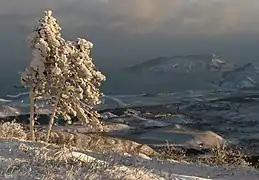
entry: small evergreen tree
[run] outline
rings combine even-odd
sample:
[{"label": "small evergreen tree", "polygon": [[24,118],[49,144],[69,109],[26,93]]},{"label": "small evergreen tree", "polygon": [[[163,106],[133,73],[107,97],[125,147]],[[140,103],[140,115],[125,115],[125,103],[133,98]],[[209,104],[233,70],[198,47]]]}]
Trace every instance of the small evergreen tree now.
[{"label": "small evergreen tree", "polygon": [[61,36],[61,29],[56,20],[52,15],[52,11],[46,11],[44,17],[39,20],[34,28],[33,32],[28,39],[29,45],[32,50],[33,58],[30,64],[21,75],[21,84],[30,88],[30,126],[32,139],[35,139],[34,129],[35,99],[47,100],[52,106],[52,114],[50,118],[49,126],[46,138],[48,142],[50,135],[54,120],[57,115],[62,115],[65,120],[70,120],[72,116],[77,116],[79,120],[95,130],[102,130],[102,125],[98,119],[100,115],[93,109],[93,105],[97,105],[102,94],[99,91],[99,87],[104,80],[105,82],[105,77],[101,72],[97,70],[90,55],[93,44],[89,41],[79,38],[75,41],[65,41]]}]

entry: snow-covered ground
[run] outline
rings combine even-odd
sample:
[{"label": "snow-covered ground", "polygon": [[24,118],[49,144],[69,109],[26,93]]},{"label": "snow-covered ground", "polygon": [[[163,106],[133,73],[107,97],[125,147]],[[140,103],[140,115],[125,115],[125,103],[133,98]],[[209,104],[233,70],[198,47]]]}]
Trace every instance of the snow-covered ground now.
[{"label": "snow-covered ground", "polygon": [[[208,179],[219,180],[243,180],[247,179],[252,180],[259,180],[259,172],[254,169],[209,166],[200,164],[192,164],[184,162],[152,160],[148,158],[139,157],[126,154],[102,154],[89,151],[80,152],[76,152],[76,150],[68,151],[62,149],[58,151],[58,148],[53,145],[49,146],[47,144],[36,142],[23,141],[15,139],[0,139],[0,163],[1,179],[22,179],[26,180],[33,179],[49,179],[47,178],[62,179],[89,179],[125,179],[132,180],[137,179],[150,180],[154,179],[159,180],[204,180]],[[65,158],[60,158],[61,153]],[[56,163],[53,163],[54,159]]]}]

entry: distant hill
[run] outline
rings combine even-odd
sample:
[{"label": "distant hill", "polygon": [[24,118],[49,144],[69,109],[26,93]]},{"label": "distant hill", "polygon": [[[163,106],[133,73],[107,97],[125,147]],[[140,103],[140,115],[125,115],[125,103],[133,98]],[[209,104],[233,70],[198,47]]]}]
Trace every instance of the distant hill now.
[{"label": "distant hill", "polygon": [[104,93],[120,94],[145,93],[174,92],[177,91],[193,90],[212,89],[216,87],[221,78],[222,72],[227,72],[235,69],[235,65],[223,60],[215,54],[202,54],[198,55],[177,56],[171,57],[161,57],[153,59],[125,68],[107,74],[107,80],[102,87]]},{"label": "distant hill", "polygon": [[234,68],[234,65],[231,64],[223,60],[218,56],[214,54],[199,54],[197,55],[178,56],[170,57],[159,57],[154,59],[148,60],[142,63],[137,64],[127,68],[128,71],[141,72],[188,72],[186,73],[193,72],[198,72],[219,71],[225,71]]},{"label": "distant hill", "polygon": [[244,66],[236,68],[234,70],[224,73],[218,86],[220,90],[230,90],[244,88],[249,88],[258,87],[259,83],[259,71],[258,67],[251,63],[248,63],[244,65]]}]

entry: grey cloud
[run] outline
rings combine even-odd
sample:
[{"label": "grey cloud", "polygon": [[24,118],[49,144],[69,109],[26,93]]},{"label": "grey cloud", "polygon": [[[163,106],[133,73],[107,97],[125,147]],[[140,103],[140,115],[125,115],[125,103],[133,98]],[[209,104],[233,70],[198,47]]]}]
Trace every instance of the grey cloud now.
[{"label": "grey cloud", "polygon": [[259,14],[259,1],[255,0],[250,0],[246,1],[240,0],[188,0],[184,1],[180,0],[165,0],[161,1],[155,0],[107,0],[106,2],[100,3],[101,2],[95,3],[87,1],[75,3],[73,7],[70,7],[76,12],[80,12],[80,15],[76,15],[75,19],[71,18],[75,23],[87,25],[98,25],[104,28],[126,31],[126,32],[139,34],[156,32],[163,33],[170,35],[177,35],[181,34],[188,35],[197,34],[212,35],[233,33],[254,32],[258,32],[259,20],[256,18]]},{"label": "grey cloud", "polygon": [[60,0],[1,0],[0,3],[0,15],[5,14],[16,14],[18,15],[23,14],[21,15],[27,14],[31,14],[36,13],[45,9],[46,8],[51,8],[55,9],[57,6],[61,6],[64,1]]},{"label": "grey cloud", "polygon": [[258,32],[259,28],[259,22],[258,18],[259,12],[259,0],[194,0],[133,0],[18,0],[0,0],[0,14],[8,14],[27,15],[33,14],[39,16],[45,8],[53,9],[54,13],[58,20],[66,26],[87,27],[94,28],[92,27],[100,28],[112,31],[117,31],[133,34],[161,33],[172,36],[200,34],[205,35],[214,35],[234,33],[254,32]]}]

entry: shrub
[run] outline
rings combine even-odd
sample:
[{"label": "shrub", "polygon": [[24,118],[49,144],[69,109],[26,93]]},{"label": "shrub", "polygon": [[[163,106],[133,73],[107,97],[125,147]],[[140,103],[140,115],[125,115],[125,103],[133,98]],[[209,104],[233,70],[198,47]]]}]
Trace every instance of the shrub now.
[{"label": "shrub", "polygon": [[12,122],[6,122],[0,125],[0,137],[5,138],[13,138],[26,139],[26,133],[22,126],[14,121]]}]

